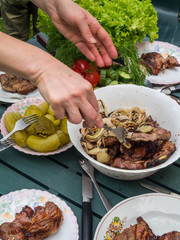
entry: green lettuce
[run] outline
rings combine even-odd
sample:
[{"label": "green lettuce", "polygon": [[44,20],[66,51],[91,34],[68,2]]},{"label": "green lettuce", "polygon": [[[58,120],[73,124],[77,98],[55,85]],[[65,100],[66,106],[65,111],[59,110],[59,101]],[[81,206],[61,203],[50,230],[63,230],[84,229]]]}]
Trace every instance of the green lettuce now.
[{"label": "green lettuce", "polygon": [[143,1],[137,0],[90,0],[86,1],[82,0],[76,0],[76,3],[91,13],[99,22],[110,35],[115,45],[117,45],[129,42],[137,43],[138,41],[142,42],[145,37],[149,37],[151,42],[158,38],[158,34],[157,19],[158,21],[157,13],[150,0],[141,0]]}]

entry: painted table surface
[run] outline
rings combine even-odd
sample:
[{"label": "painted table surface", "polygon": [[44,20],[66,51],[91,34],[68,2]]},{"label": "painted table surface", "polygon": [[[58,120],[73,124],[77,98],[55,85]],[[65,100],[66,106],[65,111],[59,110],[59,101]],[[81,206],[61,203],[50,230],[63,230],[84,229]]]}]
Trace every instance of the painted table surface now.
[{"label": "painted table surface", "polygon": [[[79,154],[75,148],[73,147],[62,153],[50,156],[32,156],[18,151],[12,147],[0,152],[0,194],[3,195],[16,190],[25,189],[36,189],[45,190],[58,196],[67,203],[74,213],[76,215],[79,227],[80,238],[81,240],[81,225],[82,203],[82,191],[81,184],[82,176],[81,178],[82,170],[77,160]],[[95,177],[100,187],[113,206],[127,198],[142,194],[152,192],[144,188],[140,184],[140,182],[148,183],[176,193],[180,195],[180,159],[173,164],[166,168],[159,171],[146,179],[134,181],[127,181],[117,180],[106,176],[95,170]],[[95,230],[102,217],[105,215],[106,211],[95,188],[94,189],[94,196],[92,200],[93,222],[93,234]],[[0,118],[7,108],[4,104],[0,106]],[[34,37],[30,43],[41,47]],[[176,27],[172,39],[179,39],[174,37],[178,32]],[[161,35],[159,40],[166,41],[165,36]],[[178,45],[177,43],[168,39],[168,43],[173,43]]]}]

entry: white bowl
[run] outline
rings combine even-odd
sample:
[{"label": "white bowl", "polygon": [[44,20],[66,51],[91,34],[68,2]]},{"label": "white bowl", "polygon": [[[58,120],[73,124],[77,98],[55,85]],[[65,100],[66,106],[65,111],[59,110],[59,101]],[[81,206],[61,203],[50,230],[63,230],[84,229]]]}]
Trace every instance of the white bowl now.
[{"label": "white bowl", "polygon": [[77,125],[72,124],[68,122],[68,131],[72,142],[76,148],[82,155],[86,157],[95,168],[101,172],[106,175],[117,179],[128,180],[135,180],[144,178],[149,176],[161,169],[171,164],[177,160],[180,156],[180,107],[175,100],[172,99],[168,96],[153,89],[147,87],[139,86],[128,84],[118,85],[104,87],[99,89],[95,90],[95,94],[97,98],[103,100],[107,108],[108,112],[110,112],[119,108],[125,108],[138,107],[146,110],[147,115],[151,115],[153,119],[157,121],[160,125],[162,127],[172,132],[170,141],[174,142],[176,146],[176,151],[171,155],[167,161],[157,166],[150,168],[146,169],[136,170],[120,169],[108,166],[95,160],[86,153],[83,149],[80,142],[81,136],[79,129],[82,127],[82,123]]}]

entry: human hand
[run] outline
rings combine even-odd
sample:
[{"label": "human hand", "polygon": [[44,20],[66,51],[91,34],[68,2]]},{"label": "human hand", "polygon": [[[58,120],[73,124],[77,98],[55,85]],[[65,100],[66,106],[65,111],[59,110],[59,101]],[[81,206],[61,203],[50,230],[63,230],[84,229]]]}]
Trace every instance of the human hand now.
[{"label": "human hand", "polygon": [[43,0],[45,1],[34,0],[33,2],[41,7],[50,17],[56,27],[59,31],[61,33],[68,39],[77,46],[78,49],[91,61],[95,61],[99,67],[103,67],[105,65],[112,65],[112,59],[117,57],[117,52],[111,39],[107,32],[102,27],[94,17],[88,12],[77,4],[71,0]]},{"label": "human hand", "polygon": [[93,91],[92,85],[79,74],[70,69],[65,65],[56,59],[52,58],[47,67],[43,67],[40,71],[35,77],[37,86],[40,92],[43,97],[51,106],[57,118],[62,119],[66,116],[69,121],[75,124],[79,124],[84,119],[84,125],[88,127],[94,127],[95,125],[98,127],[102,127],[103,125],[102,119],[100,115],[97,101]]}]

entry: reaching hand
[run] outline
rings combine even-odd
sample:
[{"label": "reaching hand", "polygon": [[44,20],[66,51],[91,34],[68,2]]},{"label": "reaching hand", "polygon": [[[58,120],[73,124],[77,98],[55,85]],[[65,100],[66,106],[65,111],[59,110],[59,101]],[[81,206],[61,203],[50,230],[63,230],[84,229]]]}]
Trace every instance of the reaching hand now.
[{"label": "reaching hand", "polygon": [[101,67],[105,65],[112,65],[112,58],[117,58],[117,52],[109,35],[93,16],[88,12],[77,4],[70,0],[53,0],[55,1],[45,0],[43,1],[35,0],[34,3],[40,6],[43,10],[47,12],[57,29],[68,39],[77,46],[80,51],[91,61],[96,61],[97,65]]}]

